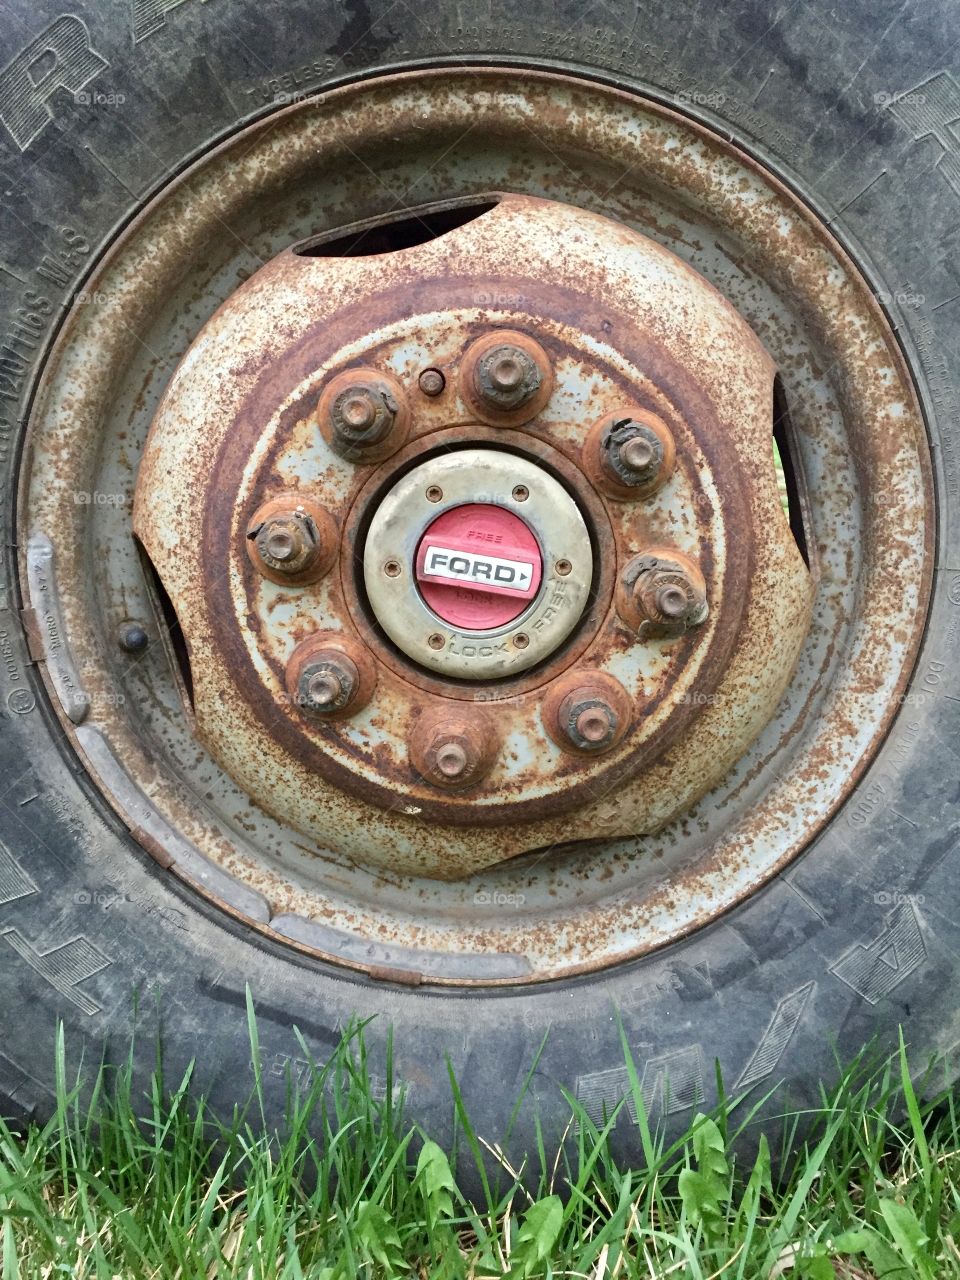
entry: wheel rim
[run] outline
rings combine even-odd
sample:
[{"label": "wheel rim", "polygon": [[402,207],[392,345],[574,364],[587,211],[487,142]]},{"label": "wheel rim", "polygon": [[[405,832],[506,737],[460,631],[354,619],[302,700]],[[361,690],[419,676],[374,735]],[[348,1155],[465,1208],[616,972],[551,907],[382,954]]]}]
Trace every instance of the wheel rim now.
[{"label": "wheel rim", "polygon": [[[920,411],[894,341],[860,274],[825,230],[771,175],[700,127],[641,99],[547,74],[479,69],[405,74],[346,88],[257,124],[201,161],[153,204],[114,248],[68,319],[37,399],[19,504],[25,593],[38,618],[54,705],[103,793],[158,860],[242,917],[290,944],[345,964],[416,981],[503,983],[553,978],[617,963],[680,937],[756,890],[805,845],[848,795],[903,698],[928,603],[933,532],[932,488]],[[154,405],[190,333],[233,291],[230,274],[250,243],[263,259],[317,228],[318,215],[336,227],[390,203],[380,188],[328,172],[333,157],[352,153],[392,190],[425,164],[422,152],[387,159],[389,137],[406,112],[427,122],[431,155],[460,140],[428,173],[421,194],[430,198],[510,188],[596,209],[598,175],[617,179],[611,214],[681,253],[746,316],[776,359],[793,417],[795,460],[806,480],[806,534],[821,568],[810,632],[783,703],[752,747],[692,816],[655,835],[530,852],[454,885],[386,873],[299,847],[297,835],[250,809],[240,791],[198,752],[176,688],[176,670],[157,645],[132,661],[116,646],[117,627],[148,616],[148,584],[129,533],[128,495]],[[236,255],[224,242],[223,222],[240,229]],[[297,210],[293,185],[310,207]]]}]

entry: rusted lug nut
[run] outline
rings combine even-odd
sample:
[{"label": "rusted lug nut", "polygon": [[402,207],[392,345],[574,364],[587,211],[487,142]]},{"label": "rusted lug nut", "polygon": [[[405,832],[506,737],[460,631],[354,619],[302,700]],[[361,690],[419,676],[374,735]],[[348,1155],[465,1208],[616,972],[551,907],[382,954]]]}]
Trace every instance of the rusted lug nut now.
[{"label": "rusted lug nut", "polygon": [[317,580],[331,568],[337,554],[338,536],[336,522],[327,510],[311,500],[293,495],[283,495],[264,504],[255,512],[247,527],[246,536],[247,550],[252,562],[264,576],[277,583],[300,585]]},{"label": "rusted lug nut", "polygon": [[409,424],[409,413],[405,395],[398,381],[390,375],[374,370],[347,370],[335,376],[325,387],[317,410],[322,433],[333,450],[347,460],[366,463],[380,461],[396,450],[405,440]]},{"label": "rusted lug nut", "polygon": [[360,643],[349,637],[333,633],[317,633],[298,645],[287,664],[285,681],[288,695],[299,711],[313,719],[333,719],[354,714],[369,702],[376,684],[376,667],[372,657]]},{"label": "rusted lug nut", "polygon": [[601,671],[569,672],[544,699],[543,720],[551,737],[563,750],[583,755],[602,754],[619,743],[628,729],[633,717],[632,702],[624,687],[614,678]]},{"label": "rusted lug nut", "polygon": [[474,376],[477,393],[490,407],[500,410],[516,410],[529,403],[537,393],[542,385],[542,375],[536,363],[527,352],[516,346],[506,344],[492,348],[478,360]]},{"label": "rusted lug nut", "polygon": [[541,345],[525,334],[510,329],[491,332],[476,340],[465,353],[460,370],[460,390],[469,407],[483,420],[495,425],[518,425],[531,419],[543,408],[552,393],[553,379],[549,358]]},{"label": "rusted lug nut", "polygon": [[613,480],[629,487],[650,490],[656,485],[665,460],[665,450],[663,442],[655,431],[647,425],[629,419],[610,428],[605,438],[601,456],[604,467]]},{"label": "rusted lug nut", "polygon": [[332,652],[305,664],[299,675],[297,691],[297,703],[304,712],[317,716],[326,716],[345,710],[354,699],[359,687],[359,673],[355,664],[346,655]]},{"label": "rusted lug nut", "polygon": [[421,777],[433,785],[449,789],[465,788],[476,784],[490,771],[500,747],[492,722],[486,714],[478,711],[464,712],[442,710],[424,713],[412,732],[409,745],[411,763]]},{"label": "rusted lug nut", "polygon": [[334,443],[340,453],[348,453],[380,444],[393,428],[399,407],[396,401],[392,396],[373,385],[357,384],[348,388],[339,394],[331,407]]},{"label": "rusted lug nut", "polygon": [[664,485],[674,470],[676,454],[675,445],[669,429],[658,417],[644,410],[637,409],[609,414],[592,428],[585,446],[585,459],[587,468],[600,488],[609,496],[621,499],[647,498]]},{"label": "rusted lug nut", "polygon": [[651,548],[631,560],[623,571],[617,593],[617,609],[623,620],[643,637],[649,636],[676,636],[703,623],[708,615],[705,581],[697,566],[684,554],[669,548]]}]

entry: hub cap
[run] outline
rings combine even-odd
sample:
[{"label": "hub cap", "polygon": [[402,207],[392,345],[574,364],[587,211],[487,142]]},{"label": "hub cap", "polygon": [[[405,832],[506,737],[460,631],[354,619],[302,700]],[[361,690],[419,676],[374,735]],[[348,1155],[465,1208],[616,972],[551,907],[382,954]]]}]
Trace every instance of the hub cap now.
[{"label": "hub cap", "polygon": [[[594,583],[593,553],[584,519],[564,487],[541,467],[515,455],[476,449],[460,451],[431,460],[406,475],[378,506],[368,533],[364,553],[364,581],[373,613],[386,633],[406,655],[429,670],[464,680],[485,681],[519,673],[539,664],[557,649],[581,619]],[[403,567],[399,574],[391,571],[397,562]]]}]

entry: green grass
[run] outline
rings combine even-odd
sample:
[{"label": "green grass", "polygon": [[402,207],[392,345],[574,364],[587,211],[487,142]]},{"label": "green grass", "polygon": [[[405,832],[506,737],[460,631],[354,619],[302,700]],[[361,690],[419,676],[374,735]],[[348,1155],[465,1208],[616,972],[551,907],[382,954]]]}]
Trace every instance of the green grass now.
[{"label": "green grass", "polygon": [[[612,1156],[608,1137],[614,1124],[631,1125],[628,1115],[612,1116],[599,1131],[570,1098],[570,1126],[562,1151],[534,1150],[520,1180],[488,1136],[474,1131],[451,1081],[463,1152],[501,1173],[501,1186],[473,1206],[461,1195],[446,1152],[404,1120],[402,1098],[371,1094],[362,1034],[355,1030],[321,1068],[306,1093],[290,1091],[285,1134],[270,1140],[258,1135],[263,1083],[258,1078],[248,1108],[217,1124],[189,1097],[189,1073],[168,1090],[159,1066],[142,1097],[132,1089],[130,1067],[102,1075],[95,1095],[82,1106],[65,1077],[63,1037],[58,1043],[56,1115],[20,1134],[0,1125],[0,1274],[4,1280],[26,1277],[318,1278],[504,1276],[764,1278],[933,1277],[960,1275],[960,1256],[953,1239],[960,1226],[960,1121],[947,1098],[933,1114],[913,1093],[905,1053],[867,1073],[862,1063],[846,1071],[818,1109],[815,1128],[789,1172],[776,1181],[765,1143],[749,1167],[737,1168],[729,1142],[750,1117],[749,1105],[732,1100],[710,1116],[697,1116],[682,1142],[669,1146],[645,1117],[635,1075],[633,1088],[640,1167],[627,1168]],[[796,1131],[794,1117],[776,1128],[785,1141]],[[254,1062],[258,1061],[255,1020],[250,1016]]]}]

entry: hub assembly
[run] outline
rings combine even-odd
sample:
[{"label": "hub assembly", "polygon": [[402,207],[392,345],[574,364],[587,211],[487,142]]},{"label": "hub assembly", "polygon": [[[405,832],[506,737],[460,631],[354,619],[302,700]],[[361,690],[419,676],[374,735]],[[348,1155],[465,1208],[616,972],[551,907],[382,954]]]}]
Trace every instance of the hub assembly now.
[{"label": "hub assembly", "polygon": [[[205,327],[175,376],[151,430],[137,485],[134,524],[186,636],[195,722],[203,743],[258,804],[329,840],[331,806],[339,811],[334,842],[342,853],[399,870],[456,878],[555,837],[557,815],[574,808],[609,835],[656,828],[707,789],[754,738],[779,698],[807,629],[813,584],[780,506],[770,444],[774,365],[748,326],[695,272],[653,242],[595,214],[531,197],[495,195],[465,208],[455,229],[398,253],[344,256],[315,241],[286,251],[256,274]],[[524,304],[506,309],[477,304],[508,247],[524,268],[512,291]],[[402,843],[394,838],[399,812],[408,824]],[[778,664],[762,659],[775,644]]]}]

